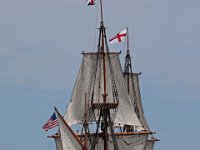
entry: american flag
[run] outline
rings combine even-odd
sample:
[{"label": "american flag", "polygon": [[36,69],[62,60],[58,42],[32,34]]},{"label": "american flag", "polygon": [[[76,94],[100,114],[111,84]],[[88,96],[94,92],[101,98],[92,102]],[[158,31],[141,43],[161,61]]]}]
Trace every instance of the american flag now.
[{"label": "american flag", "polygon": [[47,122],[47,123],[44,124],[43,127],[44,130],[47,131],[50,129],[54,128],[54,127],[58,126],[58,119],[56,117],[55,111],[50,118]]}]

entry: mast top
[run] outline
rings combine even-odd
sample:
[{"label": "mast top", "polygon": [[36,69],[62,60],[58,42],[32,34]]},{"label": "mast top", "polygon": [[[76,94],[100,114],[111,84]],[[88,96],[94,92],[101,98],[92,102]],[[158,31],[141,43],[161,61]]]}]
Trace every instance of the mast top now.
[{"label": "mast top", "polygon": [[103,11],[102,0],[100,0],[100,5],[101,17],[101,22],[103,25]]},{"label": "mast top", "polygon": [[128,27],[126,28],[127,32],[127,39],[126,37],[127,43],[127,55],[131,56],[130,55],[129,46],[129,34]]}]

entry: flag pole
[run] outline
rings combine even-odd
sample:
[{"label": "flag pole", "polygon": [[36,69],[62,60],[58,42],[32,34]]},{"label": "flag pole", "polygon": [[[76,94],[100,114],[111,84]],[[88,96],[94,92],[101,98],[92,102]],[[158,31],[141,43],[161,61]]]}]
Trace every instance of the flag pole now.
[{"label": "flag pole", "polygon": [[101,14],[101,21],[103,24],[103,9],[102,4],[102,0],[100,0],[100,6],[101,10],[100,8]]},{"label": "flag pole", "polygon": [[129,51],[129,34],[128,27],[126,28],[127,32],[127,53],[131,53]]}]

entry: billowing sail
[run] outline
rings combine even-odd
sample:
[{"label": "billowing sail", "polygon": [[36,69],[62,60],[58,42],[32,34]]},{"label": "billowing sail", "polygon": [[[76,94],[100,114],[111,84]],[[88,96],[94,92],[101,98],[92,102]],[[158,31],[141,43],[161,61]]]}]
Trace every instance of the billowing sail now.
[{"label": "billowing sail", "polygon": [[[83,54],[83,59],[78,74],[75,84],[72,94],[70,102],[66,113],[64,117],[64,119],[69,123],[67,124],[71,125],[79,123],[82,123],[85,111],[85,95],[86,95],[88,99],[91,94],[92,89],[92,85],[94,78],[94,73],[95,63],[89,58],[84,55]],[[89,118],[88,116],[88,121],[94,120],[94,116],[90,116]],[[87,112],[87,114],[93,114],[88,112]],[[89,105],[89,102],[88,103]]]},{"label": "billowing sail", "polygon": [[[101,53],[83,53],[83,59],[78,75],[72,94],[70,103],[69,104],[68,109],[64,118],[70,125],[83,122],[83,116],[85,112],[85,93],[87,96],[89,106],[88,115],[89,113],[88,121],[91,121],[95,119],[94,115],[97,115],[97,113],[91,113],[92,111],[91,107],[91,103],[103,103],[103,97],[102,97],[104,85],[103,76],[103,58]],[[119,106],[118,104],[117,113],[111,112],[111,116],[113,116],[112,120],[117,124],[124,124],[138,126],[142,126],[135,113],[133,109],[133,106],[130,99],[128,94],[126,85],[123,76],[123,74],[119,58],[119,53],[109,53],[105,53],[106,73],[106,91],[107,95],[106,100],[107,103],[111,103],[116,101],[112,93],[114,88],[113,85],[113,79],[114,77],[114,80],[118,94]],[[112,75],[114,76],[113,78],[112,79]]]},{"label": "billowing sail", "polygon": [[64,123],[64,119],[60,116],[61,115],[57,113],[58,120],[59,124],[60,132],[62,142],[62,146],[63,150],[83,150],[83,146],[82,145],[76,136],[71,129],[66,123],[65,121]]},{"label": "billowing sail", "polygon": [[[136,111],[135,111],[142,125],[145,129],[149,131],[150,130],[147,122],[145,118],[145,117],[142,104],[140,92],[139,81],[138,76],[140,75],[137,73],[132,73],[132,76],[131,73],[124,73],[124,78],[126,82],[129,87],[129,93],[132,104],[133,106],[135,102],[136,103],[137,109]],[[134,90],[134,86],[135,88],[136,99],[135,101]]]},{"label": "billowing sail", "polygon": [[153,140],[147,140],[145,148],[145,150],[153,150],[154,149],[154,145],[155,141]]}]

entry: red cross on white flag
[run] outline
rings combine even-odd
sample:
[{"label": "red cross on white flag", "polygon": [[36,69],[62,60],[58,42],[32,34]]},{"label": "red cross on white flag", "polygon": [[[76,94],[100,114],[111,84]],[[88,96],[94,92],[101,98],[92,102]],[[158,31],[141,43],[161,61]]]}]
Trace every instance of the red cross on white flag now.
[{"label": "red cross on white flag", "polygon": [[127,34],[127,29],[125,29],[110,39],[109,40],[110,44],[121,42],[126,40],[125,39]]}]

